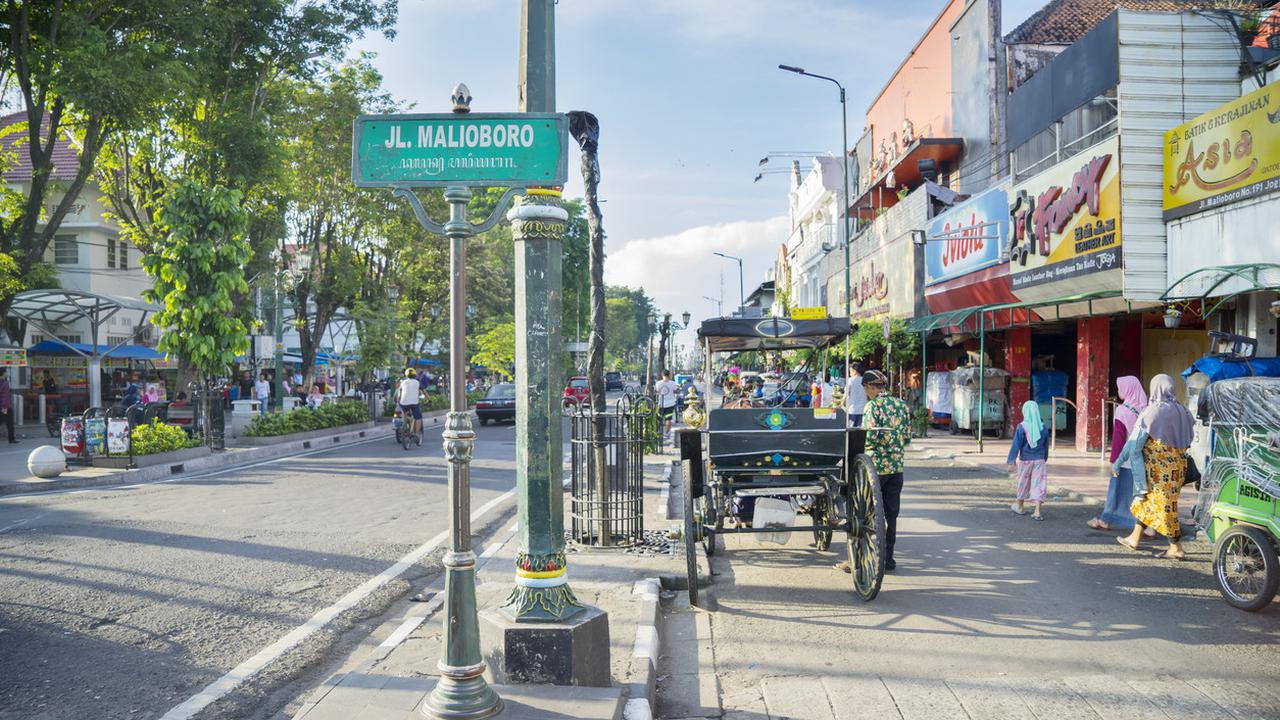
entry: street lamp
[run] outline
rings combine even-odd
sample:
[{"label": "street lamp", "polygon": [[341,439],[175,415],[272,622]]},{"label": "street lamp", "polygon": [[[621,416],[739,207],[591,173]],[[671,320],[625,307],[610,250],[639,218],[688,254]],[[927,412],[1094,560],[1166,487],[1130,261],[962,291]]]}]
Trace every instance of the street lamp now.
[{"label": "street lamp", "polygon": [[658,319],[656,311],[651,309],[647,316],[648,323],[646,373],[645,380],[648,394],[652,395],[653,389],[652,359],[653,353],[653,342],[652,344],[653,333]]},{"label": "street lamp", "polygon": [[[801,75],[831,82],[838,87],[842,118],[842,130],[841,155],[843,176],[843,195],[841,202],[842,229],[844,244],[845,288],[845,314],[847,320],[851,314],[851,277],[848,208],[850,201],[848,167],[849,160],[848,153],[846,93],[844,86],[837,80],[831,77],[810,73],[799,67],[780,64],[779,69]],[[848,376],[849,354],[849,339],[846,334],[845,349],[846,377]]]},{"label": "street lamp", "polygon": [[713,254],[720,257],[736,261],[739,267],[740,283],[740,303],[739,307],[740,313],[745,303],[745,295],[743,277],[743,261],[741,257],[733,256],[716,251]]}]

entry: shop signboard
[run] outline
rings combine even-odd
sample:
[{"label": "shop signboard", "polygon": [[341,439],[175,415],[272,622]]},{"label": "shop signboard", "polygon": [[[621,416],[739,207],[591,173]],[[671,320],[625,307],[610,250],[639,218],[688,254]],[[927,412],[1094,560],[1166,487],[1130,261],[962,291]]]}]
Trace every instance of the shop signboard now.
[{"label": "shop signboard", "polygon": [[509,186],[562,186],[567,178],[567,115],[551,113],[463,113],[459,114],[408,114],[359,116],[354,123],[352,173],[354,184],[364,187]]},{"label": "shop signboard", "polygon": [[1261,194],[1280,190],[1280,82],[1273,83],[1216,108],[1168,131],[1164,139],[1163,218],[1167,221],[1254,197]]},{"label": "shop signboard", "polygon": [[926,227],[925,262],[925,284],[931,285],[962,276],[999,263],[1008,237],[1009,207],[1007,186],[996,186],[975,196],[935,217]]},{"label": "shop signboard", "polygon": [[790,319],[797,320],[804,320],[823,319],[827,318],[827,309],[823,306],[815,306],[811,307],[798,307],[790,309]]},{"label": "shop signboard", "polygon": [[[918,297],[917,262],[909,235],[905,235],[866,256],[853,262],[850,281],[851,286],[850,319],[855,322],[880,319],[885,317],[908,318],[915,316]],[[837,268],[828,280],[828,316],[844,316],[844,271]]]},{"label": "shop signboard", "polygon": [[25,366],[27,362],[26,350],[23,348],[0,348],[0,367],[18,367]]},{"label": "shop signboard", "polygon": [[1022,300],[1038,300],[1121,288],[1122,257],[1119,138],[1114,137],[1086,150],[1011,188],[1009,211],[1011,238],[1009,252],[1011,288]]}]

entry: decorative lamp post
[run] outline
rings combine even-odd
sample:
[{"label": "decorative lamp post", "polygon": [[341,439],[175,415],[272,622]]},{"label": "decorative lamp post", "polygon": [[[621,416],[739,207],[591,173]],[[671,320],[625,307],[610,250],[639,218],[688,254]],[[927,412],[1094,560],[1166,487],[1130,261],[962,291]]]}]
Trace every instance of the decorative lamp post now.
[{"label": "decorative lamp post", "polygon": [[745,293],[743,275],[743,261],[741,257],[729,255],[718,251],[713,254],[722,258],[733,260],[738,263],[740,284],[740,296],[739,313],[741,314],[743,306],[745,305]]}]

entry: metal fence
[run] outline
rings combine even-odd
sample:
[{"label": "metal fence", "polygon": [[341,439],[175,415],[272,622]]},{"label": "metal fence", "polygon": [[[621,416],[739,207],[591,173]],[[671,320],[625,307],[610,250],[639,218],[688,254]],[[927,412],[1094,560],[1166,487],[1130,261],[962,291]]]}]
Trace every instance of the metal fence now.
[{"label": "metal fence", "polygon": [[225,417],[224,394],[226,387],[222,382],[210,383],[191,382],[188,387],[193,407],[193,422],[195,426],[194,434],[198,437],[202,437],[207,445],[214,450],[225,450]]},{"label": "metal fence", "polygon": [[582,544],[613,547],[640,544],[643,540],[643,461],[648,432],[656,416],[656,408],[649,398],[642,396],[627,396],[612,409],[598,414],[585,402],[571,415],[571,538]]}]

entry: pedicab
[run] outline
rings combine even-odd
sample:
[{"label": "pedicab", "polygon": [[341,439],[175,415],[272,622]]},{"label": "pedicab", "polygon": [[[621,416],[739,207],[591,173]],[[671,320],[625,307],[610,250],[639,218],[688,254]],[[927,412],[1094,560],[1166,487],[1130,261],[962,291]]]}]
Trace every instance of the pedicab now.
[{"label": "pedicab", "polygon": [[1214,381],[1198,395],[1197,414],[1208,420],[1211,451],[1201,477],[1199,499],[1195,511],[1195,522],[1214,544],[1213,571],[1224,599],[1232,606],[1252,612],[1268,607],[1280,586],[1280,560],[1277,556],[1277,546],[1280,542],[1280,377],[1247,377]]},{"label": "pedicab", "polygon": [[[700,543],[709,557],[717,552],[716,537],[723,534],[811,531],[818,551],[828,550],[836,533],[842,534],[857,596],[869,602],[879,593],[884,573],[885,519],[878,474],[865,452],[865,429],[848,429],[843,408],[784,407],[777,403],[787,393],[777,393],[771,398],[734,397],[728,406],[716,407],[708,395],[705,428],[683,428],[677,431],[683,475],[684,535],[690,602],[696,605],[698,587],[696,549]],[[716,354],[826,348],[844,338],[851,328],[847,317],[804,320],[777,318],[715,318],[704,321],[697,331],[705,352],[707,381],[710,388],[712,360]],[[757,499],[796,499],[799,510],[786,513],[787,521],[747,521],[743,508]],[[808,524],[796,525],[796,514],[808,515]]]}]

